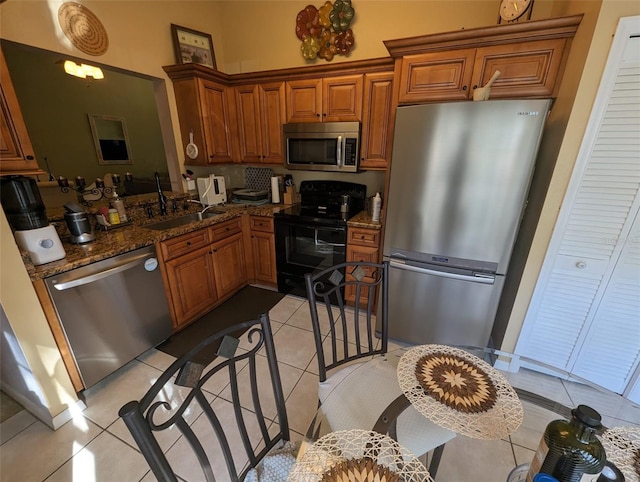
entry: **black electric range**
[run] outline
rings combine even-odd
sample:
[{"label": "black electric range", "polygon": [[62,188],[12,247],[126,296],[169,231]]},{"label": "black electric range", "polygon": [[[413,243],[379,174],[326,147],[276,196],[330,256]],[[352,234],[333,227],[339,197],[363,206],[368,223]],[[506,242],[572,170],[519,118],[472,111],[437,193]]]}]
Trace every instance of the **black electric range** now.
[{"label": "black electric range", "polygon": [[300,188],[301,203],[282,210],[274,215],[277,218],[286,218],[292,221],[301,222],[326,223],[328,225],[346,225],[347,220],[364,209],[366,196],[366,185],[340,181],[320,180],[322,181],[302,181]]},{"label": "black electric range", "polygon": [[366,196],[366,185],[340,181],[303,181],[300,186],[301,203],[282,210],[274,215],[276,255],[276,261],[278,276],[278,291],[305,296],[304,274],[326,268],[346,261],[347,220],[364,209]]}]

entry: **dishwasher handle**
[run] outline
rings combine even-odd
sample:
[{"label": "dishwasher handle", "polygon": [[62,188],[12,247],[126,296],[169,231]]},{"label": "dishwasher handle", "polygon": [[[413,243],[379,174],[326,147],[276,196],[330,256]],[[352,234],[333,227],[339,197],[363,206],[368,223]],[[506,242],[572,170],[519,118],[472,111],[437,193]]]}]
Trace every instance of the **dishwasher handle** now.
[{"label": "dishwasher handle", "polygon": [[52,282],[52,286],[57,290],[61,291],[90,283],[130,269],[144,263],[149,257],[148,253],[144,253],[128,259],[121,263],[113,267],[98,271],[89,275],[72,278],[61,282],[54,280]]},{"label": "dishwasher handle", "polygon": [[390,260],[390,267],[405,270],[447,278],[484,284],[494,284],[495,280],[495,277],[488,275],[466,275],[442,271],[419,267],[392,260]]}]

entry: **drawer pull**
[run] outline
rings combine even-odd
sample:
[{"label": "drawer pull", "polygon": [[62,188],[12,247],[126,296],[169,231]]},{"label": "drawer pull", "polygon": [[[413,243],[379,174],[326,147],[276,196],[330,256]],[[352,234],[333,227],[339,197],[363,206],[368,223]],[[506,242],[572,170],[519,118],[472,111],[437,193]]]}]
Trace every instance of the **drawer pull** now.
[{"label": "drawer pull", "polygon": [[187,246],[191,246],[192,242],[191,244],[191,241],[187,241],[186,244]]}]

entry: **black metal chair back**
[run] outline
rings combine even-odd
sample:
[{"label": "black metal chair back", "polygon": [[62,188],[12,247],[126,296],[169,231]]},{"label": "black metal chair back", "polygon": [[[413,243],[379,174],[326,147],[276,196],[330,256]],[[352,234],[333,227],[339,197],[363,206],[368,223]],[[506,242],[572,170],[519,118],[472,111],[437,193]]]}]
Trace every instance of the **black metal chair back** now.
[{"label": "black metal chair back", "polygon": [[[268,315],[262,314],[259,319],[236,324],[204,340],[173,363],[156,381],[140,401],[130,401],[118,411],[159,482],[178,480],[156,437],[158,432],[176,427],[187,442],[201,468],[207,482],[215,481],[213,466],[211,440],[215,440],[215,451],[222,452],[228,471],[228,478],[234,482],[243,480],[248,472],[280,441],[289,441],[289,430],[283,393]],[[229,384],[220,397],[227,398],[233,405],[233,417],[217,414],[212,402],[219,401],[206,388],[214,382],[220,387]],[[258,390],[258,383],[265,373],[258,368],[264,361],[265,355],[270,376],[272,391]],[[265,404],[275,403],[277,432],[270,427],[271,421],[264,413]],[[189,423],[187,418],[195,410],[203,410],[198,421],[205,417],[207,423]],[[240,437],[244,449],[241,454],[232,450],[232,440]],[[205,354],[209,360],[217,353],[214,361],[206,366],[196,362]],[[247,332],[241,339],[248,343],[238,348],[238,334]],[[170,400],[180,390],[180,400]],[[247,410],[242,408],[241,403],[253,405]],[[230,434],[230,424],[236,433]]]},{"label": "black metal chair back", "polygon": [[[311,315],[319,369],[320,382],[327,380],[327,371],[349,362],[366,357],[387,352],[388,338],[388,312],[387,308],[388,294],[387,280],[388,276],[388,263],[352,262],[344,262],[318,272],[305,274],[306,289]],[[327,311],[330,347],[326,348],[328,354],[323,347],[324,334],[322,330],[319,313]],[[377,339],[374,333],[376,316],[379,321],[380,346],[376,348]],[[377,317],[374,311],[377,297],[378,304]],[[346,302],[345,298],[349,298],[349,306]]]}]

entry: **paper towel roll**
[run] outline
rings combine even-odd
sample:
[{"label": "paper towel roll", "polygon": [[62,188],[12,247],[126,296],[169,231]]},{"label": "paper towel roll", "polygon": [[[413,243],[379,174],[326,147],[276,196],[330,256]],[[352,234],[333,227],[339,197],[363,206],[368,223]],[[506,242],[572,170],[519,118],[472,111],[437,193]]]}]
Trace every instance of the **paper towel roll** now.
[{"label": "paper towel roll", "polygon": [[272,203],[280,203],[279,179],[277,176],[276,176],[272,177],[271,178],[271,195]]}]

